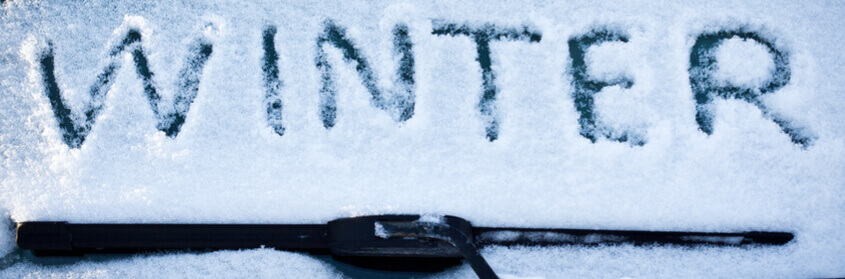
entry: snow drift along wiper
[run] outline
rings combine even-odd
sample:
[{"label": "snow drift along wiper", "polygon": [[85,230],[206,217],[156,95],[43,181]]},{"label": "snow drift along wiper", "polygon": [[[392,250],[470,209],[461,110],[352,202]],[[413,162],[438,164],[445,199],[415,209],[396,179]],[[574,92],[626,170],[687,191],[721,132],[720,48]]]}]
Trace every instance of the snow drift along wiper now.
[{"label": "snow drift along wiper", "polygon": [[452,216],[437,218],[422,218],[418,215],[380,215],[338,219],[325,224],[79,224],[64,222],[21,222],[17,228],[17,245],[22,249],[33,250],[35,255],[79,255],[87,253],[101,253],[171,249],[244,249],[265,247],[277,249],[323,253],[346,257],[453,258],[465,258],[480,278],[498,278],[476,249],[491,245],[515,246],[590,245],[627,243],[637,245],[660,244],[734,246],[757,245],[781,245],[793,240],[793,234],[785,232],[745,232],[729,233],[562,229],[474,227],[466,220]]}]

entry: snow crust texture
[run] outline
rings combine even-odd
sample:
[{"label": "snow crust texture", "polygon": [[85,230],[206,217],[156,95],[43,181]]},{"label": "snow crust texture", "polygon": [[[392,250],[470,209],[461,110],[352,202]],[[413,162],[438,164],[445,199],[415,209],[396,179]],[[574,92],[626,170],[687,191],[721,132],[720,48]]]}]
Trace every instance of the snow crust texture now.
[{"label": "snow crust texture", "polygon": [[[71,2],[6,0],[0,4],[0,214],[0,255],[14,256],[12,222],[47,220],[78,222],[279,223],[323,223],[336,218],[386,213],[460,216],[479,226],[718,231],[768,230],[794,232],[796,239],[784,247],[752,248],[603,247],[489,248],[481,251],[496,271],[518,277],[776,278],[845,276],[845,123],[845,4],[837,2],[751,1],[572,1],[558,2],[486,1],[319,1],[230,3],[225,1],[93,1]],[[161,254],[52,266],[23,261],[1,265],[0,277],[226,277],[251,276],[312,278],[343,276],[329,266],[304,255],[259,249],[198,254]],[[472,277],[469,267],[460,267],[437,276]]]},{"label": "snow crust texture", "polygon": [[45,266],[28,263],[21,263],[0,271],[2,278],[292,278],[343,278],[341,274],[328,265],[300,254],[277,251],[270,249],[257,249],[241,251],[223,251],[201,254],[170,254],[135,256],[123,259],[111,259],[107,261],[83,261],[73,264]]}]

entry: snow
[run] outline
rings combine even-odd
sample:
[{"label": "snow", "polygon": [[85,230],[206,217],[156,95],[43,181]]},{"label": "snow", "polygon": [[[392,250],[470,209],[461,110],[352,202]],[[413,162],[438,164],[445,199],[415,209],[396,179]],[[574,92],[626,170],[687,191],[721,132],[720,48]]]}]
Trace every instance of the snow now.
[{"label": "snow", "polygon": [[0,209],[0,264],[3,264],[4,259],[1,259],[9,253],[14,249],[14,227],[8,214],[9,213],[4,213]]},{"label": "snow", "polygon": [[720,45],[716,51],[717,64],[716,77],[720,80],[726,83],[748,87],[759,87],[769,78],[770,74],[775,68],[772,56],[765,47],[753,41],[744,39],[734,38],[725,41]]},{"label": "snow", "polygon": [[[514,241],[521,239],[525,239],[532,242],[548,243],[551,242],[571,242],[589,244],[609,243],[625,241],[627,237],[614,235],[594,234],[589,234],[581,236],[564,233],[546,232],[522,232],[503,230],[501,231],[489,232],[483,233],[477,236],[479,240],[491,240],[495,242]],[[689,237],[689,240],[698,241],[705,241],[718,242],[722,239],[715,237],[708,239],[701,237]],[[743,237],[739,237],[740,242]],[[739,245],[739,242],[734,243]]]},{"label": "snow", "polygon": [[445,223],[445,216],[441,215],[433,214],[424,214],[420,216],[420,217],[417,221],[417,222],[424,223],[438,224]]},{"label": "snow", "polygon": [[[177,4],[144,1],[68,3],[8,0],[0,7],[0,224],[0,254],[14,258],[12,221],[239,223],[322,223],[336,218],[387,213],[459,216],[479,226],[705,231],[773,230],[795,232],[796,240],[783,247],[719,248],[638,247],[626,246],[517,248],[491,247],[481,251],[495,271],[518,277],[630,277],[634,278],[699,277],[828,277],[845,275],[845,167],[845,56],[840,47],[845,44],[845,5],[835,2],[751,1],[581,1],[524,3],[520,1],[402,2],[340,1],[231,3],[223,1],[184,1]],[[0,264],[2,277],[237,277],[259,272],[266,277],[335,277],[343,274],[307,255],[263,250],[141,255],[101,262],[80,261],[55,267],[22,259]],[[406,120],[379,106],[342,50],[329,43],[322,45],[335,91],[336,123],[328,130],[321,118],[322,73],[317,66],[317,39],[326,29],[327,18],[340,27],[372,71],[374,88],[386,95],[407,89],[396,81],[401,58],[394,50],[394,29],[403,23],[412,42],[414,111]],[[712,134],[701,132],[691,78],[690,52],[699,35],[732,30],[749,31],[788,55],[789,81],[770,93],[760,89],[776,71],[775,56],[762,42],[733,36],[708,51],[716,60],[707,85],[757,89],[752,101],[714,96],[703,112],[712,118]],[[569,39],[607,29],[627,36],[627,42],[610,41],[590,46],[585,52],[587,78],[596,82],[627,81],[631,83],[604,87],[592,94],[596,141],[582,136],[574,95]],[[502,39],[489,42],[498,138],[491,143],[485,133],[490,118],[479,109],[485,82],[474,37],[431,34],[438,23],[452,23],[477,29],[528,30],[540,36],[539,41]],[[89,95],[100,74],[111,65],[117,65],[98,114],[78,149],[67,144],[46,92],[41,60],[52,45],[55,81],[76,125],[85,124],[84,110],[100,103]],[[267,26],[275,26],[274,46],[278,54],[278,88],[283,136],[269,124],[262,34]],[[154,112],[132,50],[144,51],[160,107]],[[161,130],[174,113],[185,115],[184,123],[172,137]],[[111,55],[132,30],[140,33],[140,43]],[[469,266],[460,266],[437,276],[472,277]],[[195,64],[202,43],[213,49],[205,64]],[[198,79],[194,102],[177,101],[192,94],[184,82]],[[807,145],[793,143],[800,136],[813,140]]]},{"label": "snow", "polygon": [[256,249],[240,251],[222,251],[199,254],[156,254],[93,262],[87,261],[79,261],[73,264],[47,266],[28,263],[21,263],[0,271],[0,277],[9,278],[153,278],[194,278],[198,277],[211,278],[342,278],[341,274],[330,266],[303,255],[289,252],[276,251],[271,249]]},{"label": "snow", "polygon": [[386,229],[381,222],[375,222],[374,225],[374,235],[379,238],[386,239],[390,237],[390,234]]}]

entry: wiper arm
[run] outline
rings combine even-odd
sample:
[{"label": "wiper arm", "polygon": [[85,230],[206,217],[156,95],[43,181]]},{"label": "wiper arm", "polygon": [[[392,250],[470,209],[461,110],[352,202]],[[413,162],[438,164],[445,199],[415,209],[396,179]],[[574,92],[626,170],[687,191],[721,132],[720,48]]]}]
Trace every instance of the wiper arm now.
[{"label": "wiper arm", "polygon": [[445,219],[441,221],[430,221],[420,220],[409,222],[400,222],[394,221],[376,222],[376,236],[384,238],[404,238],[433,239],[445,241],[454,246],[466,260],[479,278],[499,278],[481,255],[472,241],[472,234],[467,234],[458,227],[454,227],[446,222]]}]

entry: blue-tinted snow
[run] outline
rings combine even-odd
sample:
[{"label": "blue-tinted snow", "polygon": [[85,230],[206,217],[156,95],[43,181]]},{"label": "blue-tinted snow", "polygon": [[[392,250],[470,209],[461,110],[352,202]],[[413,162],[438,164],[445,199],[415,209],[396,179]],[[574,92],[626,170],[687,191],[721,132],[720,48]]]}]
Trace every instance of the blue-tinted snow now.
[{"label": "blue-tinted snow", "polygon": [[[517,276],[568,277],[816,277],[845,275],[845,233],[845,100],[844,5],[836,2],[708,1],[542,2],[496,1],[372,3],[368,1],[227,3],[223,1],[184,1],[179,4],[147,3],[4,1],[0,21],[0,216],[7,211],[13,221],[62,220],[81,222],[323,222],[340,217],[386,213],[429,213],[462,216],[477,225],[721,231],[778,230],[795,232],[797,239],[787,246],[751,249],[646,247],[489,248],[481,251],[496,271]],[[791,77],[782,88],[755,98],[769,110],[739,99],[714,97],[711,106],[713,133],[707,136],[696,121],[696,101],[690,85],[690,52],[699,34],[741,29],[757,34],[788,54]],[[268,277],[333,277],[337,272],[313,259],[294,254],[261,250],[192,255],[140,256],[117,262],[83,263],[57,268],[19,262],[2,271],[3,277],[115,277],[224,276],[252,270],[245,264],[256,261],[282,266],[266,269]],[[320,118],[321,73],[316,65],[317,40],[329,20],[341,27],[374,73],[376,86],[390,93],[400,59],[394,53],[394,29],[405,23],[413,46],[415,107],[413,116],[402,123],[372,103],[372,96],[340,49],[324,44],[337,95],[337,122],[327,130]],[[180,132],[172,139],[160,130],[129,51],[109,56],[130,30],[137,30],[164,109],[173,111],[174,97],[180,89],[180,75],[198,40],[214,46]],[[56,82],[66,102],[80,120],[96,78],[113,60],[120,64],[103,107],[80,149],[67,146],[45,92],[39,57],[50,44],[54,49]],[[489,142],[478,106],[484,90],[476,43],[470,36],[433,36],[434,22],[537,30],[543,37],[537,42],[502,40],[490,42],[491,68],[495,74],[498,139]],[[631,87],[609,86],[594,95],[594,122],[604,129],[593,142],[581,135],[573,94],[569,40],[602,29],[626,34],[628,42],[606,42],[587,49],[588,76],[598,81],[629,78]],[[712,74],[740,86],[764,84],[773,55],[759,42],[732,38],[713,50],[718,60]],[[274,26],[284,133],[281,137],[268,122],[263,40],[267,26]],[[785,119],[814,141],[807,147],[795,143],[772,118]],[[12,230],[0,233],[1,253],[11,251]],[[471,277],[471,270],[464,266],[442,276]],[[625,133],[641,138],[643,145],[617,141]]]}]

